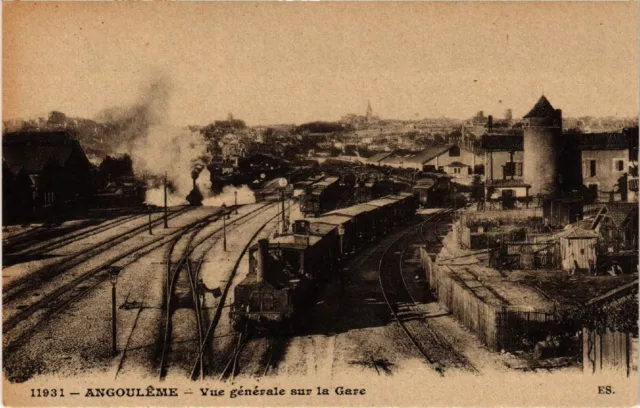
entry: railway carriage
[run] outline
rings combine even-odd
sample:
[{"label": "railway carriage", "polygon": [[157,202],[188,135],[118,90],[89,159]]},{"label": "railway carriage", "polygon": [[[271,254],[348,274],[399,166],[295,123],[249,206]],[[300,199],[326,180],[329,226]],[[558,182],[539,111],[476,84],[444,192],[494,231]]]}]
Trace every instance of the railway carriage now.
[{"label": "railway carriage", "polygon": [[373,239],[378,234],[379,228],[379,223],[380,219],[377,215],[379,211],[378,207],[372,206],[367,203],[365,203],[345,208],[334,210],[327,213],[324,215],[339,215],[351,217],[354,224],[354,233],[353,237],[357,245],[362,244]]},{"label": "railway carriage", "polygon": [[343,188],[340,186],[338,177],[328,177],[320,181],[314,183],[310,186],[306,187],[305,192],[304,199],[301,206],[301,211],[306,215],[316,215],[336,207],[336,206],[342,197],[342,192]]},{"label": "railway carriage", "polygon": [[395,196],[390,196],[390,198],[398,198],[398,203],[399,219],[406,219],[414,215],[418,207],[417,201],[412,193],[408,192],[402,192]]},{"label": "railway carriage", "polygon": [[[329,238],[334,244],[333,252],[340,258],[346,253],[354,252],[357,243],[354,238],[357,233],[355,219],[349,216],[337,215],[325,215],[323,216],[314,218],[309,220],[308,230],[310,234],[329,236]],[[304,230],[300,227],[294,229],[294,233],[305,234]]]},{"label": "railway carriage", "polygon": [[416,206],[414,197],[410,194],[401,194],[346,208],[333,211],[317,218],[297,220],[293,223],[292,234],[279,236],[269,241],[263,239],[249,249],[249,274],[234,290],[234,300],[231,307],[230,316],[236,330],[241,331],[250,325],[268,329],[277,328],[290,324],[291,319],[296,312],[302,313],[314,298],[318,285],[329,278],[338,270],[338,266],[345,254],[354,252],[365,242],[388,233],[393,226],[414,214]]},{"label": "railway carriage", "polygon": [[378,199],[367,202],[369,203],[366,204],[378,208],[376,216],[376,226],[378,235],[382,235],[388,233],[393,226],[397,211],[397,199],[386,197]]}]

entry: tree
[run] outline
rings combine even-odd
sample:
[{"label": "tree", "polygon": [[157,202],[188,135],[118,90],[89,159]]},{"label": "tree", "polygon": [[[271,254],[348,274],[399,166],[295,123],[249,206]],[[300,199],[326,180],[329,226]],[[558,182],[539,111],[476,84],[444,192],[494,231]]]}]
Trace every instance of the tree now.
[{"label": "tree", "polygon": [[62,125],[66,123],[67,118],[65,114],[61,112],[57,111],[51,111],[49,115],[48,120],[48,124],[57,125]]},{"label": "tree", "polygon": [[347,131],[352,130],[352,126],[338,122],[329,122],[317,121],[315,122],[311,122],[299,125],[295,130],[298,133],[331,133]]}]

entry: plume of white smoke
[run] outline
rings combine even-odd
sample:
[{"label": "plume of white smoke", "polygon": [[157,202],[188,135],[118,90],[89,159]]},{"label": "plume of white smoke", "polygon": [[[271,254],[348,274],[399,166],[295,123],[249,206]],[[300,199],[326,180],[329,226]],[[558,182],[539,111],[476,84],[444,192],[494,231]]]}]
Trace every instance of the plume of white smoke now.
[{"label": "plume of white smoke", "polygon": [[[133,146],[131,154],[134,165],[134,170],[138,170],[144,173],[163,177],[165,170],[172,187],[168,199],[168,205],[178,205],[186,203],[186,197],[193,187],[192,172],[196,166],[203,165],[206,160],[206,143],[199,133],[183,129],[166,126],[154,126],[150,127],[145,137],[137,139]],[[150,184],[145,198],[148,204],[163,205],[163,186]]]},{"label": "plume of white smoke", "polygon": [[[135,174],[139,177],[146,177],[148,186],[145,203],[156,205],[164,205],[164,193],[163,180],[166,173],[169,186],[167,202],[171,205],[186,204],[186,197],[192,189],[192,170],[197,167],[203,168],[209,161],[206,142],[201,134],[187,129],[168,125],[165,121],[172,89],[171,81],[166,77],[159,77],[143,88],[138,104],[125,108],[113,108],[105,110],[98,116],[99,120],[109,123],[118,129],[119,153],[126,153],[131,156]],[[210,186],[202,193],[206,196],[210,191]]]},{"label": "plume of white smoke", "polygon": [[247,185],[243,185],[239,187],[229,186],[225,186],[219,195],[211,196],[204,199],[203,204],[205,206],[220,206],[225,203],[227,206],[234,205],[235,201],[235,192],[237,192],[237,204],[251,204],[256,202],[255,196],[252,190]]}]

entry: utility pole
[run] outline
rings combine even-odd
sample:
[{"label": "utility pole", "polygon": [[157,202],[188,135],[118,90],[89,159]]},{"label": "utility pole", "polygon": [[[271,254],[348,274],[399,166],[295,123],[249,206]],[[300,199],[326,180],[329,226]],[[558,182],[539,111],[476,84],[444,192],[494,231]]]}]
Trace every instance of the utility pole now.
[{"label": "utility pole", "polygon": [[236,216],[238,213],[238,205],[237,198],[238,194],[237,190],[235,191],[234,192],[234,197],[235,211]]},{"label": "utility pole", "polygon": [[111,267],[108,271],[110,279],[112,286],[112,356],[115,356],[117,353],[117,342],[116,307],[116,288],[117,278],[120,271],[118,267]]},{"label": "utility pole", "polygon": [[281,192],[281,196],[282,202],[281,200],[282,208],[282,218],[283,234],[287,229],[287,227],[285,223],[285,195],[284,188],[282,188]]},{"label": "utility pole", "polygon": [[227,250],[226,228],[226,204],[223,203],[222,207],[223,229],[223,251],[226,252]]},{"label": "utility pole", "polygon": [[152,216],[151,207],[149,206],[147,206],[148,218],[148,229],[149,235],[152,235]]},{"label": "utility pole", "polygon": [[168,228],[168,218],[167,199],[167,173],[165,170],[164,185],[164,228]]}]

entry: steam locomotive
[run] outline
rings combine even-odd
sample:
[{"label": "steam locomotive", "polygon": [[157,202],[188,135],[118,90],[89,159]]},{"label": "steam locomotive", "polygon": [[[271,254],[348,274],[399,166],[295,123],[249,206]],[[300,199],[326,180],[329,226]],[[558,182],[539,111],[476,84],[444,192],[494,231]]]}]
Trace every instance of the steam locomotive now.
[{"label": "steam locomotive", "polygon": [[294,314],[305,307],[306,301],[310,299],[314,288],[332,275],[346,255],[356,251],[377,237],[385,235],[396,225],[414,215],[417,208],[416,200],[411,193],[401,193],[349,207],[335,210],[313,219],[303,219],[294,221],[291,235],[283,235],[271,240],[261,240],[249,249],[249,272],[246,278],[235,287],[234,300],[229,314],[235,330],[241,331],[249,326],[270,329],[289,325]]}]

